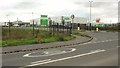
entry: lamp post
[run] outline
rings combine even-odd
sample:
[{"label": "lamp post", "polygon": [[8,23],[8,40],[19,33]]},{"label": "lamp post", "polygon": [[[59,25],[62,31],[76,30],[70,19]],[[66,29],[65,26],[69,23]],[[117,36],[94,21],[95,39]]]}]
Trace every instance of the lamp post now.
[{"label": "lamp post", "polygon": [[63,27],[63,34],[64,32],[64,26],[65,22],[63,18],[65,17],[61,16],[61,20]]},{"label": "lamp post", "polygon": [[9,25],[9,18],[8,20],[9,15],[7,14],[6,16],[8,21],[6,21],[7,23],[5,25],[8,23]]},{"label": "lamp post", "polygon": [[8,16],[8,14],[6,15],[8,20],[9,20],[8,22],[9,32],[9,36],[10,38],[10,20],[8,19],[9,14]]},{"label": "lamp post", "polygon": [[90,32],[91,30],[91,18],[92,14],[91,16],[92,9],[91,11],[92,6],[92,2],[94,1],[89,1],[90,5]]},{"label": "lamp post", "polygon": [[[33,37],[34,35],[34,20],[32,21],[33,23]],[[33,15],[34,13],[32,11],[32,18],[33,20]]]}]

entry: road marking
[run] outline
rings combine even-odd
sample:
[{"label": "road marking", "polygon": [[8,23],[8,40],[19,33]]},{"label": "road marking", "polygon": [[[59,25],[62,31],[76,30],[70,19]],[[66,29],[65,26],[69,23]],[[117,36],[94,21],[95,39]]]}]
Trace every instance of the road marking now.
[{"label": "road marking", "polygon": [[107,51],[105,50],[99,50],[101,49],[97,50],[86,53],[74,56],[64,58],[53,60],[49,61],[36,64],[28,65],[25,66],[28,67],[40,65],[46,64],[54,62],[61,61],[69,59],[71,59],[84,56],[90,55],[102,52]]},{"label": "road marking", "polygon": [[75,45],[73,46],[83,45],[96,43],[102,43],[106,42],[115,41],[119,39],[114,39],[112,40],[107,40],[94,42],[89,42],[81,44]]},{"label": "road marking", "polygon": [[[115,41],[119,39],[114,39],[112,40],[107,40],[94,42],[89,42],[81,44],[75,45],[73,46],[83,45],[95,43],[100,43],[104,42],[102,43],[106,42]],[[12,54],[16,54],[21,53],[21,54],[25,52],[19,52],[17,53],[10,53]],[[8,54],[2,54],[5,55],[10,55]],[[26,55],[27,56],[22,56],[24,57],[28,56]],[[67,47],[69,47],[68,45]],[[70,47],[71,47],[71,46],[70,45]]]},{"label": "road marking", "polygon": [[29,55],[33,53],[34,52],[23,55],[23,57],[29,57]]},{"label": "road marking", "polygon": [[[93,43],[102,43],[106,42],[115,41],[119,39],[114,39],[112,40],[106,40],[102,41],[92,42]],[[89,44],[91,43],[86,43]]]},{"label": "road marking", "polygon": [[[36,53],[36,52],[27,53],[27,54],[23,55],[23,57],[42,57],[42,56],[51,56],[51,55],[57,55],[57,54],[65,54],[65,53],[69,53],[75,51],[76,49],[75,48],[71,48],[71,51],[67,52],[66,51],[62,51],[61,53],[50,54],[47,51],[46,52],[44,52],[45,54],[44,55],[31,55],[31,54]],[[30,56],[31,55],[31,56]]]},{"label": "road marking", "polygon": [[70,52],[72,52],[76,50],[74,47]]},{"label": "road marking", "polygon": [[40,62],[50,61],[52,59],[47,59],[45,60],[38,61],[32,62],[31,63],[31,64],[42,63]]}]

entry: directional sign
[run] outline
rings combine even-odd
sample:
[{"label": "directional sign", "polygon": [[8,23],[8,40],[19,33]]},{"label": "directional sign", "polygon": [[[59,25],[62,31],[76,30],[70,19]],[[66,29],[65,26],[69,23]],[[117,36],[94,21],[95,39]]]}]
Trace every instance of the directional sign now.
[{"label": "directional sign", "polygon": [[73,15],[71,15],[71,19],[74,19],[76,17]]},{"label": "directional sign", "polygon": [[65,17],[62,19],[66,20],[70,20],[70,18],[69,17]]},{"label": "directional sign", "polygon": [[43,26],[47,26],[48,24],[48,16],[46,15],[41,15],[40,20],[40,25]]},{"label": "directional sign", "polygon": [[103,27],[106,25],[104,24],[96,24],[96,26]]}]

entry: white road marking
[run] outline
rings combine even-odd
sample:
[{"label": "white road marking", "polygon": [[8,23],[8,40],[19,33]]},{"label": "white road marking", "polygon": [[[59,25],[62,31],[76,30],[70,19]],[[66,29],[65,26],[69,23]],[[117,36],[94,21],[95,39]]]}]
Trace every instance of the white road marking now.
[{"label": "white road marking", "polygon": [[[89,42],[81,44],[78,44],[81,45],[83,45],[96,43],[102,43],[106,42],[115,41],[119,39],[114,39],[112,40],[107,40],[94,42]],[[74,45],[74,46],[78,46],[78,45]]]},{"label": "white road marking", "polygon": [[[106,42],[115,41],[119,39],[114,39],[112,40],[107,40],[94,42],[89,42],[81,44],[78,44],[81,45],[86,45],[87,44],[98,43]],[[13,54],[23,53],[25,52],[19,52],[17,53],[10,53]],[[8,54],[2,54],[5,55],[10,55]],[[74,46],[78,46],[79,45],[74,45]],[[27,56],[22,56],[24,57],[28,56],[26,55]],[[68,45],[67,47],[69,47]],[[70,47],[71,47],[71,46],[70,45]]]},{"label": "white road marking", "polygon": [[115,41],[119,39],[115,39],[113,40],[107,40],[95,42],[92,43],[102,43],[106,42]]},{"label": "white road marking", "polygon": [[36,52],[33,52],[23,55],[23,57],[37,57],[48,56],[60,54],[63,54],[72,52],[76,50],[75,48],[72,48],[72,50],[68,52],[64,51],[63,51],[60,53],[53,54],[49,54],[46,50],[45,53],[44,51],[45,55],[35,55],[29,56],[32,54]]},{"label": "white road marking", "polygon": [[23,55],[23,57],[27,57],[31,54],[33,53],[34,52]]},{"label": "white road marking", "polygon": [[76,50],[74,47],[70,52],[72,52]]},{"label": "white road marking", "polygon": [[36,64],[28,65],[25,66],[28,67],[40,65],[46,64],[54,62],[61,61],[69,59],[71,59],[79,57],[85,56],[93,54],[103,52],[107,50],[99,50],[101,49],[97,50],[86,53],[74,56],[72,56],[64,58],[53,60],[49,61]]},{"label": "white road marking", "polygon": [[96,50],[92,50],[89,52],[94,52],[99,51],[102,49],[98,49]]},{"label": "white road marking", "polygon": [[40,62],[50,61],[52,59],[47,59],[45,60],[38,61],[32,62],[31,63],[31,64],[42,63]]}]

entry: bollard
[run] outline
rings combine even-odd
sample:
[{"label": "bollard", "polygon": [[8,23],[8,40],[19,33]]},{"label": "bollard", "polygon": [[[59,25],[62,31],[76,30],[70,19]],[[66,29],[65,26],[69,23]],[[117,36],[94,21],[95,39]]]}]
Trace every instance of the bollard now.
[{"label": "bollard", "polygon": [[78,27],[78,30],[80,30],[80,27]]},{"label": "bollard", "polygon": [[98,33],[99,30],[97,26],[96,30]]}]

